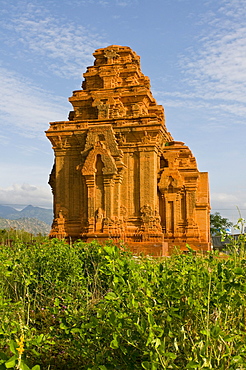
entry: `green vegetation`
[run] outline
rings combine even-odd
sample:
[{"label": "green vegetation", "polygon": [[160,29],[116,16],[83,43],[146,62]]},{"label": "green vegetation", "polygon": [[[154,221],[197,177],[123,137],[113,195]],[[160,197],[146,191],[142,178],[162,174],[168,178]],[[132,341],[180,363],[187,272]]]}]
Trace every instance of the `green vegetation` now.
[{"label": "green vegetation", "polygon": [[35,244],[33,243],[47,241],[47,236],[40,234],[34,235],[24,230],[14,229],[16,228],[11,228],[9,229],[0,229],[0,242],[1,248],[3,245],[7,246],[5,245],[11,246],[12,244],[15,245],[21,242],[26,243],[30,243]]},{"label": "green vegetation", "polygon": [[210,231],[212,236],[222,235],[220,234],[224,232],[225,232],[227,228],[229,228],[234,225],[233,224],[233,223],[228,220],[227,218],[223,218],[218,211],[213,214],[210,214]]},{"label": "green vegetation", "polygon": [[24,242],[20,235],[12,243],[2,242],[0,253],[0,316],[0,369],[44,370],[49,369],[85,369],[89,370],[132,369],[246,369],[246,343],[245,339],[246,319],[246,272],[245,236],[241,238],[239,247],[232,239],[231,254],[224,259],[212,253],[198,257],[191,249],[186,255],[178,253],[169,258],[155,259],[142,257],[136,258],[124,249],[120,249],[109,242],[105,247],[95,242],[88,244],[81,242],[70,245],[63,241],[42,239],[38,241]]}]

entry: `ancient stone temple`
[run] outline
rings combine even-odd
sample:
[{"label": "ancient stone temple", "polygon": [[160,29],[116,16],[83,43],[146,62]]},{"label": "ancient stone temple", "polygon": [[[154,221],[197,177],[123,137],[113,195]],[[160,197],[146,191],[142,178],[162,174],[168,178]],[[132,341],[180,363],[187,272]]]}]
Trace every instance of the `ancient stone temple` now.
[{"label": "ancient stone temple", "polygon": [[149,78],[143,75],[140,68],[140,57],[128,47],[112,45],[95,51],[94,55],[95,59],[94,65],[87,68],[81,90],[74,91],[69,100],[74,108],[69,114],[68,121],[52,122],[46,134],[53,146],[55,159],[49,182],[54,196],[54,219],[50,236],[75,239],[79,238],[86,241],[97,239],[103,241],[110,239],[117,243],[123,241],[134,251],[142,251],[146,253],[157,255],[170,253],[174,246],[179,246],[184,250],[186,243],[198,250],[208,250],[210,245],[209,240],[209,200],[208,173],[198,171],[195,157],[187,146],[182,142],[174,140],[166,127],[163,107],[157,104],[151,93]]}]

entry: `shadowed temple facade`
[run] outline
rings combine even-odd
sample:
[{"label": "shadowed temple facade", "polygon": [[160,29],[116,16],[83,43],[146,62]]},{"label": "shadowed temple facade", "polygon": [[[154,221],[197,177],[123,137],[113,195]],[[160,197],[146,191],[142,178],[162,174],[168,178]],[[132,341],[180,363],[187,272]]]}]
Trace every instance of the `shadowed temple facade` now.
[{"label": "shadowed temple facade", "polygon": [[73,107],[67,121],[51,122],[46,134],[53,146],[55,159],[49,182],[52,189],[54,200],[54,219],[50,233],[51,237],[78,239],[89,241],[96,239],[102,242],[109,239],[117,243],[124,241],[133,251],[156,255],[168,255],[176,245],[185,250],[186,243],[196,250],[210,250],[209,223],[209,196],[208,173],[198,171],[196,160],[189,148],[182,142],[174,140],[166,127],[163,107],[157,104],[151,93],[149,78],[143,75],[140,68],[140,57],[128,47],[112,45],[95,51],[94,55],[95,59],[94,65],[87,68],[81,90],[74,91],[69,100]]}]

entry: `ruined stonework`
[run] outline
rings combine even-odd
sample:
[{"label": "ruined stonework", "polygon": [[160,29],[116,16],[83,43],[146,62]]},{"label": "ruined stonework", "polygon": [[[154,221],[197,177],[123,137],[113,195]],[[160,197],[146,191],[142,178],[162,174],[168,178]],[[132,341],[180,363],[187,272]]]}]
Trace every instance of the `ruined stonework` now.
[{"label": "ruined stonework", "polygon": [[140,57],[128,47],[112,46],[96,50],[94,54],[95,59],[94,66],[87,68],[81,90],[74,91],[70,101],[73,107],[68,121],[52,122],[46,134],[53,146],[55,159],[49,182],[54,196],[54,219],[50,236],[62,238],[81,239],[88,241],[95,239],[103,241],[109,238],[116,242],[124,241],[133,251],[159,255],[169,254],[175,245],[185,248],[186,243],[199,250],[209,250],[209,199],[208,174],[199,172],[197,168],[196,160],[189,148],[181,142],[174,141],[166,127],[163,107],[157,104],[150,90],[150,80],[140,71]]}]

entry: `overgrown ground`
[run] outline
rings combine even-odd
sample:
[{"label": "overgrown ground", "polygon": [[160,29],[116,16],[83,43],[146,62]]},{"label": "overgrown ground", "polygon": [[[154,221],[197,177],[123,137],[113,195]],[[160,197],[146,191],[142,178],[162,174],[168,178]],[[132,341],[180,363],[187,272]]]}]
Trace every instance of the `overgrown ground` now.
[{"label": "overgrown ground", "polygon": [[224,259],[212,253],[204,256],[197,256],[190,250],[186,255],[177,253],[170,258],[157,259],[145,258],[135,258],[125,250],[121,250],[109,243],[105,248],[94,242],[88,245],[80,241],[70,246],[63,241],[42,239],[29,242],[18,237],[10,243],[6,238],[0,248],[0,353],[0,370],[8,368],[42,370],[51,369],[91,369],[95,370],[130,369],[246,369],[246,267],[245,240],[244,235],[234,247],[230,256]]}]

